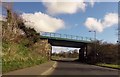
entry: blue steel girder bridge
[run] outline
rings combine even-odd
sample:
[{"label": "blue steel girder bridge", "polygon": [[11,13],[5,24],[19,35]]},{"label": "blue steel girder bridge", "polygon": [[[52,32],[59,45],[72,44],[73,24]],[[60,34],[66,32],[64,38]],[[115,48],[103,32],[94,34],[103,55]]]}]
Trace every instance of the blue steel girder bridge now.
[{"label": "blue steel girder bridge", "polygon": [[87,56],[86,53],[87,55],[87,45],[93,43],[94,39],[93,38],[85,37],[71,35],[63,34],[48,32],[40,32],[40,38],[43,39],[47,39],[49,43],[53,46],[58,46],[67,47],[80,48],[79,53],[79,60],[84,61]]}]

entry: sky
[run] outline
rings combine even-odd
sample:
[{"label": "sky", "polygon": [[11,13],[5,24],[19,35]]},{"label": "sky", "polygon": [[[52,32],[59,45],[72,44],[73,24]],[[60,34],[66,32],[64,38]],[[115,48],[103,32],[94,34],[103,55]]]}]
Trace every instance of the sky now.
[{"label": "sky", "polygon": [[[94,31],[94,29],[97,33],[97,39],[109,42],[110,43],[116,43],[117,39],[118,39],[117,35],[118,21],[118,3],[116,2],[84,2],[84,0],[80,0],[83,2],[14,2],[13,5],[13,10],[14,10],[20,13],[22,18],[23,18],[27,27],[33,28],[39,33],[40,31],[53,32],[64,34],[76,35],[77,36],[89,37],[93,38],[95,33],[89,32],[90,30]],[[57,49],[54,46],[55,50]],[[67,48],[66,48],[67,50],[69,49]],[[4,14],[4,11],[3,12]]]}]

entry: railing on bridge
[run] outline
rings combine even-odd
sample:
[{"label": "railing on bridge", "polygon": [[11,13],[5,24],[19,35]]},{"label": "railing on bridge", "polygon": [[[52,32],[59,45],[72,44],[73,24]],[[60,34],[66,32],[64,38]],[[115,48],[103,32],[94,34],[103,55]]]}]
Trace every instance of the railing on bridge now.
[{"label": "railing on bridge", "polygon": [[40,32],[40,35],[44,37],[48,37],[59,38],[72,40],[85,41],[93,41],[94,39],[93,38],[85,37],[77,36],[73,35],[61,34],[57,33],[45,32]]}]

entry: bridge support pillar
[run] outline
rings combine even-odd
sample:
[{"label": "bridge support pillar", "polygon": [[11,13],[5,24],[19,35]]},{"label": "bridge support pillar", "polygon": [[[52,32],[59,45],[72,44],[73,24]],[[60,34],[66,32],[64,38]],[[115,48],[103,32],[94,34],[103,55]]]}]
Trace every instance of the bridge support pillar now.
[{"label": "bridge support pillar", "polygon": [[87,60],[87,45],[85,45],[81,47],[79,51],[79,61],[82,62],[86,62]]},{"label": "bridge support pillar", "polygon": [[52,56],[52,45],[50,48],[49,56],[49,60],[53,59],[51,58]]},{"label": "bridge support pillar", "polygon": [[52,51],[52,47],[51,44],[48,44],[47,49],[48,50],[47,53],[47,59],[50,60],[51,60]]}]

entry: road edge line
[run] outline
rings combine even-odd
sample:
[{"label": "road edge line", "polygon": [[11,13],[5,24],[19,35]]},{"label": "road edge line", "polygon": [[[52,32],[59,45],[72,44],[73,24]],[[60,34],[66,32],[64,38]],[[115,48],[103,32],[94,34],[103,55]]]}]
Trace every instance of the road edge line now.
[{"label": "road edge line", "polygon": [[41,74],[42,75],[47,75],[50,71],[51,73],[51,70],[57,67],[57,62],[55,62],[50,68]]}]

